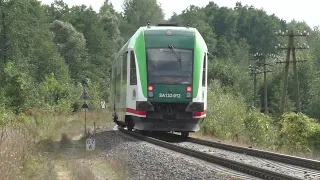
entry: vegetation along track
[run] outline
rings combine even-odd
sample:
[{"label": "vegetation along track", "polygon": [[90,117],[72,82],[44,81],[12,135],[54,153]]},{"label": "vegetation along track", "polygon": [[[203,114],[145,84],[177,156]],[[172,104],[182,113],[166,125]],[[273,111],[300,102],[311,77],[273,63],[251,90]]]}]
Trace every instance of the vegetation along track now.
[{"label": "vegetation along track", "polygon": [[295,177],[294,177],[264,169],[253,166],[235,161],[208,154],[198,151],[170,143],[157,139],[150,137],[144,136],[135,132],[129,131],[126,130],[120,127],[119,126],[119,130],[124,133],[147,142],[169,149],[194,157],[213,163],[247,174],[252,175],[259,178],[277,180],[291,180],[300,179]]},{"label": "vegetation along track", "polygon": [[[312,169],[320,171],[320,161],[314,160],[298,157],[282,154],[254,149],[236,146],[221,143],[198,139],[196,138],[188,138],[187,142],[188,141],[194,143],[203,145],[211,147],[239,153],[243,153],[244,154],[266,159],[293,165],[296,165],[301,167],[306,168]],[[177,136],[179,135],[174,135]]]}]

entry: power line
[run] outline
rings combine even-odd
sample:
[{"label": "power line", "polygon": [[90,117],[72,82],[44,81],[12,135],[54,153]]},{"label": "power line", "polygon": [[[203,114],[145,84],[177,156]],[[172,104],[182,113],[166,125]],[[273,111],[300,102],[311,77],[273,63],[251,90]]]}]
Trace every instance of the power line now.
[{"label": "power line", "polygon": [[[252,60],[255,60],[255,64],[256,64],[261,67],[262,65],[263,67],[263,71],[258,73],[260,74],[264,73],[264,111],[267,115],[268,111],[268,107],[267,90],[267,73],[272,72],[271,70],[267,70],[267,66],[272,66],[272,65],[267,63],[267,58],[270,57],[275,57],[275,55],[274,54],[270,54],[256,53],[255,55],[254,53]],[[254,90],[256,93],[256,81],[254,86],[255,86]],[[254,96],[254,97],[256,101],[256,96]]]},{"label": "power line", "polygon": [[[298,29],[295,34],[293,30],[288,31],[287,29],[285,32],[281,31],[275,33],[279,36],[288,36],[288,42],[287,46],[281,46],[280,44],[274,47],[277,49],[283,50],[287,50],[287,53],[285,62],[278,62],[281,63],[285,63],[284,83],[282,92],[280,109],[280,113],[283,114],[284,112],[285,99],[287,86],[288,82],[288,78],[289,64],[293,62],[293,68],[295,80],[295,84],[296,110],[297,112],[301,112],[300,99],[299,83],[296,63],[302,61],[297,61],[296,58],[296,49],[307,49],[310,47],[305,44],[301,45],[299,43],[295,44],[295,37],[301,36],[305,36],[303,37],[310,35],[306,31],[300,32]],[[292,52],[292,55],[293,61],[290,61],[290,52]]]},{"label": "power line", "polygon": [[257,102],[256,104],[257,98],[257,76],[258,74],[262,74],[263,72],[260,71],[259,68],[255,62],[252,66],[251,64],[249,65],[250,75],[253,76],[253,83],[254,87],[253,94],[253,105],[256,109],[257,106]]}]

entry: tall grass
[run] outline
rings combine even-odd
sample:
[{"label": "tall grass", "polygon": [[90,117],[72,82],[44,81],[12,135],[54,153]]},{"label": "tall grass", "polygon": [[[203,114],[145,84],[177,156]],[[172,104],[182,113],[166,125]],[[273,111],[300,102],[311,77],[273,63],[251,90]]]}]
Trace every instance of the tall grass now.
[{"label": "tall grass", "polygon": [[[2,109],[0,112],[0,161],[0,180],[15,179],[50,179],[56,177],[56,172],[54,172],[52,162],[46,158],[48,158],[47,154],[53,151],[55,145],[54,141],[58,141],[60,149],[61,148],[67,147],[71,137],[84,133],[84,113],[81,112],[70,116],[56,115],[55,114],[54,110],[47,110],[31,109],[27,111],[24,114],[16,115],[7,110]],[[105,124],[108,115],[105,111],[101,113],[89,112],[87,114],[87,127],[92,129],[93,125],[93,121],[96,121],[98,127]],[[75,177],[80,176],[77,173]]]}]

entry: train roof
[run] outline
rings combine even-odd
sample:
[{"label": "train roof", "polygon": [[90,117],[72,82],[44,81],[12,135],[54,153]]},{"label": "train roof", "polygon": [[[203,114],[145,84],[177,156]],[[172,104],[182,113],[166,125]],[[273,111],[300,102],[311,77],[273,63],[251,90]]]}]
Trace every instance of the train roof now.
[{"label": "train roof", "polygon": [[171,33],[175,35],[184,36],[194,36],[196,31],[197,31],[196,28],[190,27],[172,26],[143,26],[141,28],[145,35],[162,35],[167,33]]},{"label": "train roof", "polygon": [[159,36],[163,35],[167,33],[172,33],[172,35],[184,36],[195,37],[199,43],[198,45],[199,45],[207,51],[207,47],[205,42],[203,38],[197,29],[193,27],[187,26],[181,26],[169,24],[151,25],[148,24],[147,26],[143,26],[138,29],[133,35],[124,45],[117,54],[119,55],[124,52],[127,48],[132,48],[136,45],[136,41],[142,37],[143,36],[147,35],[155,36],[159,35]]}]

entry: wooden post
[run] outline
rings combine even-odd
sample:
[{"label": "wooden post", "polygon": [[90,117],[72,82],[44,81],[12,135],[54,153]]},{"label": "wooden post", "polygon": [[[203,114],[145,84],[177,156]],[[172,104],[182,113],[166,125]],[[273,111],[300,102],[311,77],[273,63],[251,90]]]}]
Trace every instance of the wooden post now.
[{"label": "wooden post", "polygon": [[264,111],[266,115],[268,112],[268,106],[267,91],[267,70],[266,66],[267,66],[266,62],[266,58],[265,57],[263,63],[264,71]]},{"label": "wooden post", "polygon": [[84,126],[85,130],[85,137],[87,137],[86,123],[86,107],[85,109],[85,122]]},{"label": "wooden post", "polygon": [[293,67],[295,82],[295,89],[296,105],[296,110],[298,113],[301,112],[300,99],[299,81],[298,79],[297,64],[296,66],[297,62],[296,57],[295,48],[293,48],[292,51],[293,63]]},{"label": "wooden post", "polygon": [[[301,112],[300,96],[298,75],[296,62],[297,63],[298,62],[296,59],[296,54],[295,50],[298,49],[308,49],[309,47],[305,45],[305,47],[299,46],[301,47],[295,47],[294,37],[299,36],[307,36],[310,34],[305,31],[301,34],[298,29],[296,35],[293,30],[290,30],[285,33],[280,31],[277,35],[284,36],[289,36],[288,45],[287,47],[279,47],[279,49],[283,49],[287,50],[287,52],[285,64],[284,83],[282,92],[280,108],[280,113],[282,114],[284,113],[285,105],[285,99],[288,81],[288,74],[290,59],[290,52],[292,51],[294,77],[295,77],[295,98],[296,110],[297,112]],[[283,63],[284,62],[279,62],[279,63]]]},{"label": "wooden post", "polygon": [[253,75],[254,77],[254,106],[256,109],[257,105],[257,74],[255,71]]},{"label": "wooden post", "polygon": [[94,122],[94,135],[95,137],[96,129],[96,122]]},{"label": "wooden post", "polygon": [[[289,47],[287,50],[287,54],[285,64],[285,65],[284,82],[282,92],[280,106],[280,113],[283,114],[284,112],[285,104],[285,100],[288,81],[288,75],[289,67],[290,53],[291,49]],[[289,43],[290,45],[290,41],[289,39]]]},{"label": "wooden post", "polygon": [[[267,68],[266,57],[269,56],[269,55],[261,53],[256,53],[255,55],[254,53],[252,60],[255,60],[254,71],[256,72],[252,72],[254,76],[254,97],[255,101],[256,101],[257,97],[256,98],[257,81],[257,77],[256,79],[257,74],[263,73],[264,75],[264,112],[267,113],[268,113],[268,107],[267,90],[267,73],[273,71],[268,71]],[[258,68],[262,66],[260,65],[263,65],[263,72],[257,72]],[[259,66],[259,67],[257,67],[257,63]],[[256,102],[255,103],[255,107],[256,106]],[[272,55],[274,54],[269,54]]]}]

